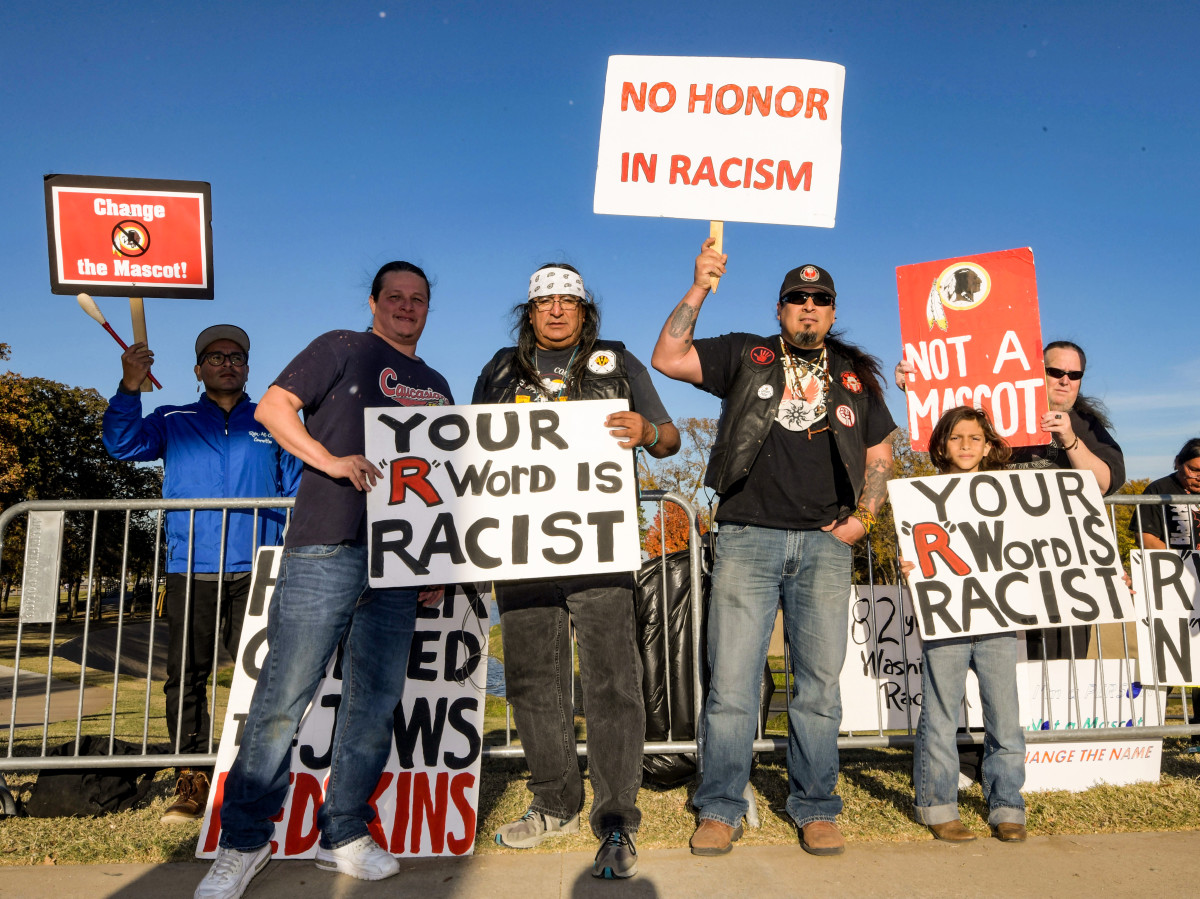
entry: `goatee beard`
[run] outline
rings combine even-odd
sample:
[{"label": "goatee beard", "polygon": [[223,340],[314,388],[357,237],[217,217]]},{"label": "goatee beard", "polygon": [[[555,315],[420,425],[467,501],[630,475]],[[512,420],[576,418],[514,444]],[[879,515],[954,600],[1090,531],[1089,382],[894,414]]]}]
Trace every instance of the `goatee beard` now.
[{"label": "goatee beard", "polygon": [[812,349],[818,347],[822,341],[814,330],[802,330],[794,333],[792,342],[798,347],[802,349]]}]

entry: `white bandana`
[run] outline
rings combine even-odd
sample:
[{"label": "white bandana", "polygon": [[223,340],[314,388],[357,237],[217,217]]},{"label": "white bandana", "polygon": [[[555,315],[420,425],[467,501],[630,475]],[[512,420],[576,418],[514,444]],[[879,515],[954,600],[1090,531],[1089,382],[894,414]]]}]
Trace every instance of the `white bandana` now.
[{"label": "white bandana", "polygon": [[563,268],[552,267],[538,270],[531,276],[529,286],[528,299],[532,300],[536,298],[557,295],[575,296],[586,300],[586,295],[582,278],[579,274]]}]

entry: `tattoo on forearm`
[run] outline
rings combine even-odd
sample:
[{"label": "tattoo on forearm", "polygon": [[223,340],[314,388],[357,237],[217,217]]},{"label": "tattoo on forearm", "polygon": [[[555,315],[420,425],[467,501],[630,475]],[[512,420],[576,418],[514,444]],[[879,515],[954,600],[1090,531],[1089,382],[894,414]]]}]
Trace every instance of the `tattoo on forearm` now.
[{"label": "tattoo on forearm", "polygon": [[669,321],[668,334],[673,338],[682,338],[690,345],[694,330],[697,311],[685,302],[681,302],[671,316]]},{"label": "tattoo on forearm", "polygon": [[881,460],[869,464],[866,473],[866,479],[860,502],[873,513],[877,513],[882,506],[886,495],[886,484],[890,477],[892,466],[889,461]]}]

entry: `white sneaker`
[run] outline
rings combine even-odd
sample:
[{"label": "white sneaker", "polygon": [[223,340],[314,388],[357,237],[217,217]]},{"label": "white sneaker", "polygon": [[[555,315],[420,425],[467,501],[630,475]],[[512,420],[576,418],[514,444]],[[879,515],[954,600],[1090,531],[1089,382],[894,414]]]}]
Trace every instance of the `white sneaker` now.
[{"label": "white sneaker", "polygon": [[194,899],[240,899],[250,882],[270,861],[270,845],[268,844],[249,853],[223,847],[218,848],[216,857],[211,867],[194,892]]},{"label": "white sneaker", "polygon": [[377,844],[371,835],[365,835],[357,840],[335,849],[328,849],[318,846],[316,857],[316,866],[324,870],[340,872],[360,879],[372,881],[385,879],[399,873],[399,864],[396,858]]}]

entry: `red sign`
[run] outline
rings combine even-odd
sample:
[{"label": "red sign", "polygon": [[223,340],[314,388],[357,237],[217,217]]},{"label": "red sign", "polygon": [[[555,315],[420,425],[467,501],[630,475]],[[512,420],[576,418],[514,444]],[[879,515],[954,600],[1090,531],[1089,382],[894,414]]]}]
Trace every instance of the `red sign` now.
[{"label": "red sign", "polygon": [[1013,446],[1029,446],[1050,443],[1050,435],[1040,430],[1039,421],[1048,408],[1042,360],[1042,345],[1033,255],[1029,247],[905,266],[897,268],[901,333],[905,360],[916,368],[907,383],[909,429],[913,450],[927,451],[930,433],[943,411],[963,404],[988,411],[997,430]]},{"label": "red sign", "polygon": [[87,292],[95,295],[213,299],[210,184],[203,182],[59,175],[48,175],[45,180],[45,188],[51,291],[60,295]]}]

